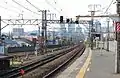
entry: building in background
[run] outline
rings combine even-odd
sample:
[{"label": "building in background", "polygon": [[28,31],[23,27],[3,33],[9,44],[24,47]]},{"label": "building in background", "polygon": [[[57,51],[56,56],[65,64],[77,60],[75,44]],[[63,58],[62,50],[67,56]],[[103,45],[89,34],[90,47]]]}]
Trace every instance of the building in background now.
[{"label": "building in background", "polygon": [[12,35],[17,37],[24,36],[24,28],[13,28]]},{"label": "building in background", "polygon": [[60,24],[60,29],[61,37],[65,37],[66,35],[66,31],[67,33],[66,29],[65,24]]},{"label": "building in background", "polygon": [[75,24],[68,24],[68,38],[70,39],[71,37],[71,40],[75,39]]},{"label": "building in background", "polygon": [[100,35],[101,29],[101,23],[99,21],[95,21],[95,25],[94,23],[96,33],[99,33]]},{"label": "building in background", "polygon": [[89,33],[83,33],[81,25],[83,24],[78,24],[76,28],[76,42],[82,41],[86,38],[84,37]]}]

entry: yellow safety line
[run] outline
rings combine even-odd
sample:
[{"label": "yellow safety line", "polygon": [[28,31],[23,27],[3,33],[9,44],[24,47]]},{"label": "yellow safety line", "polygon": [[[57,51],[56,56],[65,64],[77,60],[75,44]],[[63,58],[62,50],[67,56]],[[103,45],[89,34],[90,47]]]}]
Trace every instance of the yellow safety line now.
[{"label": "yellow safety line", "polygon": [[77,75],[76,78],[84,78],[85,73],[90,63],[92,54],[92,52],[89,48],[89,52],[90,51],[88,56],[84,64]]}]

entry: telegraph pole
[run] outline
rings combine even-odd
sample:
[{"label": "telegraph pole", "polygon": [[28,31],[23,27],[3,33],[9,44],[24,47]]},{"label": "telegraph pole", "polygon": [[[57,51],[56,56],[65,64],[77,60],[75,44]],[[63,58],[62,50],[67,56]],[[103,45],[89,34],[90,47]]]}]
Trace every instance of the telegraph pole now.
[{"label": "telegraph pole", "polygon": [[45,45],[45,52],[47,52],[47,11],[46,9],[44,15],[45,13],[45,32],[44,30],[45,34],[45,43],[44,41]]},{"label": "telegraph pole", "polygon": [[[120,73],[120,30],[118,30],[116,31],[117,35],[117,59],[116,62],[117,60],[116,65],[116,73]],[[117,25],[117,28],[120,27],[120,8],[120,0],[116,0],[117,2],[117,13],[119,16],[118,18],[119,20],[118,19],[119,24],[118,22],[119,25]]]},{"label": "telegraph pole", "polygon": [[90,39],[91,35],[90,37],[91,31],[90,33],[91,29],[91,25],[90,27],[91,23],[91,21],[89,21],[89,32],[88,37],[89,35],[89,48],[91,46],[90,42],[91,38]]},{"label": "telegraph pole", "polygon": [[41,43],[42,41],[41,45],[41,49],[44,54],[46,52],[46,48],[47,36],[47,10],[42,10],[42,39]]},{"label": "telegraph pole", "polygon": [[93,21],[94,21],[93,17],[95,13],[95,11],[91,11],[91,23],[92,21],[91,26],[91,49],[93,49],[93,24],[94,26]]}]

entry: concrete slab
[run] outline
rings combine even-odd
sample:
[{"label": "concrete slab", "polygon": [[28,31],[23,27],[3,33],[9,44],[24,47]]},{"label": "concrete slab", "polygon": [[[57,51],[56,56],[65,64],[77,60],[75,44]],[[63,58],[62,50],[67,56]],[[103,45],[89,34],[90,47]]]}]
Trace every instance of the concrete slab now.
[{"label": "concrete slab", "polygon": [[[87,71],[85,77],[83,78],[120,78],[120,75],[115,74],[115,52],[110,51],[110,52],[105,51],[107,50],[102,50],[100,53],[100,50],[93,50],[92,54],[92,58],[91,65],[89,67],[89,71]],[[101,54],[102,51],[102,56]]]}]

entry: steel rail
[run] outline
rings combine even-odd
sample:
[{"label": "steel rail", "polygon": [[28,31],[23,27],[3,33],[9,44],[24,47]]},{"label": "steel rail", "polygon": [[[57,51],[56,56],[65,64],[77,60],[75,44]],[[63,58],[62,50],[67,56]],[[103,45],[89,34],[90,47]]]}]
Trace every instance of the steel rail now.
[{"label": "steel rail", "polygon": [[83,51],[84,53],[85,47],[84,45],[83,48],[78,50],[79,51],[76,51],[74,55],[67,60],[56,68],[43,77],[44,78],[48,78],[54,73],[60,69],[60,68],[64,66],[68,63],[69,63],[69,61],[75,57],[80,51],[82,53],[79,55],[82,55]]},{"label": "steel rail", "polygon": [[39,60],[39,61],[33,63],[23,66],[20,67],[9,71],[2,74],[0,74],[0,78],[15,78],[19,76],[20,76],[20,69],[24,69],[24,70],[26,73],[32,70],[34,70],[34,69],[47,63],[63,55],[70,52],[70,51],[75,50],[73,49],[79,46],[75,46],[69,49],[61,51],[63,52],[57,53],[54,55],[53,54],[49,55],[48,56],[44,58]]}]

